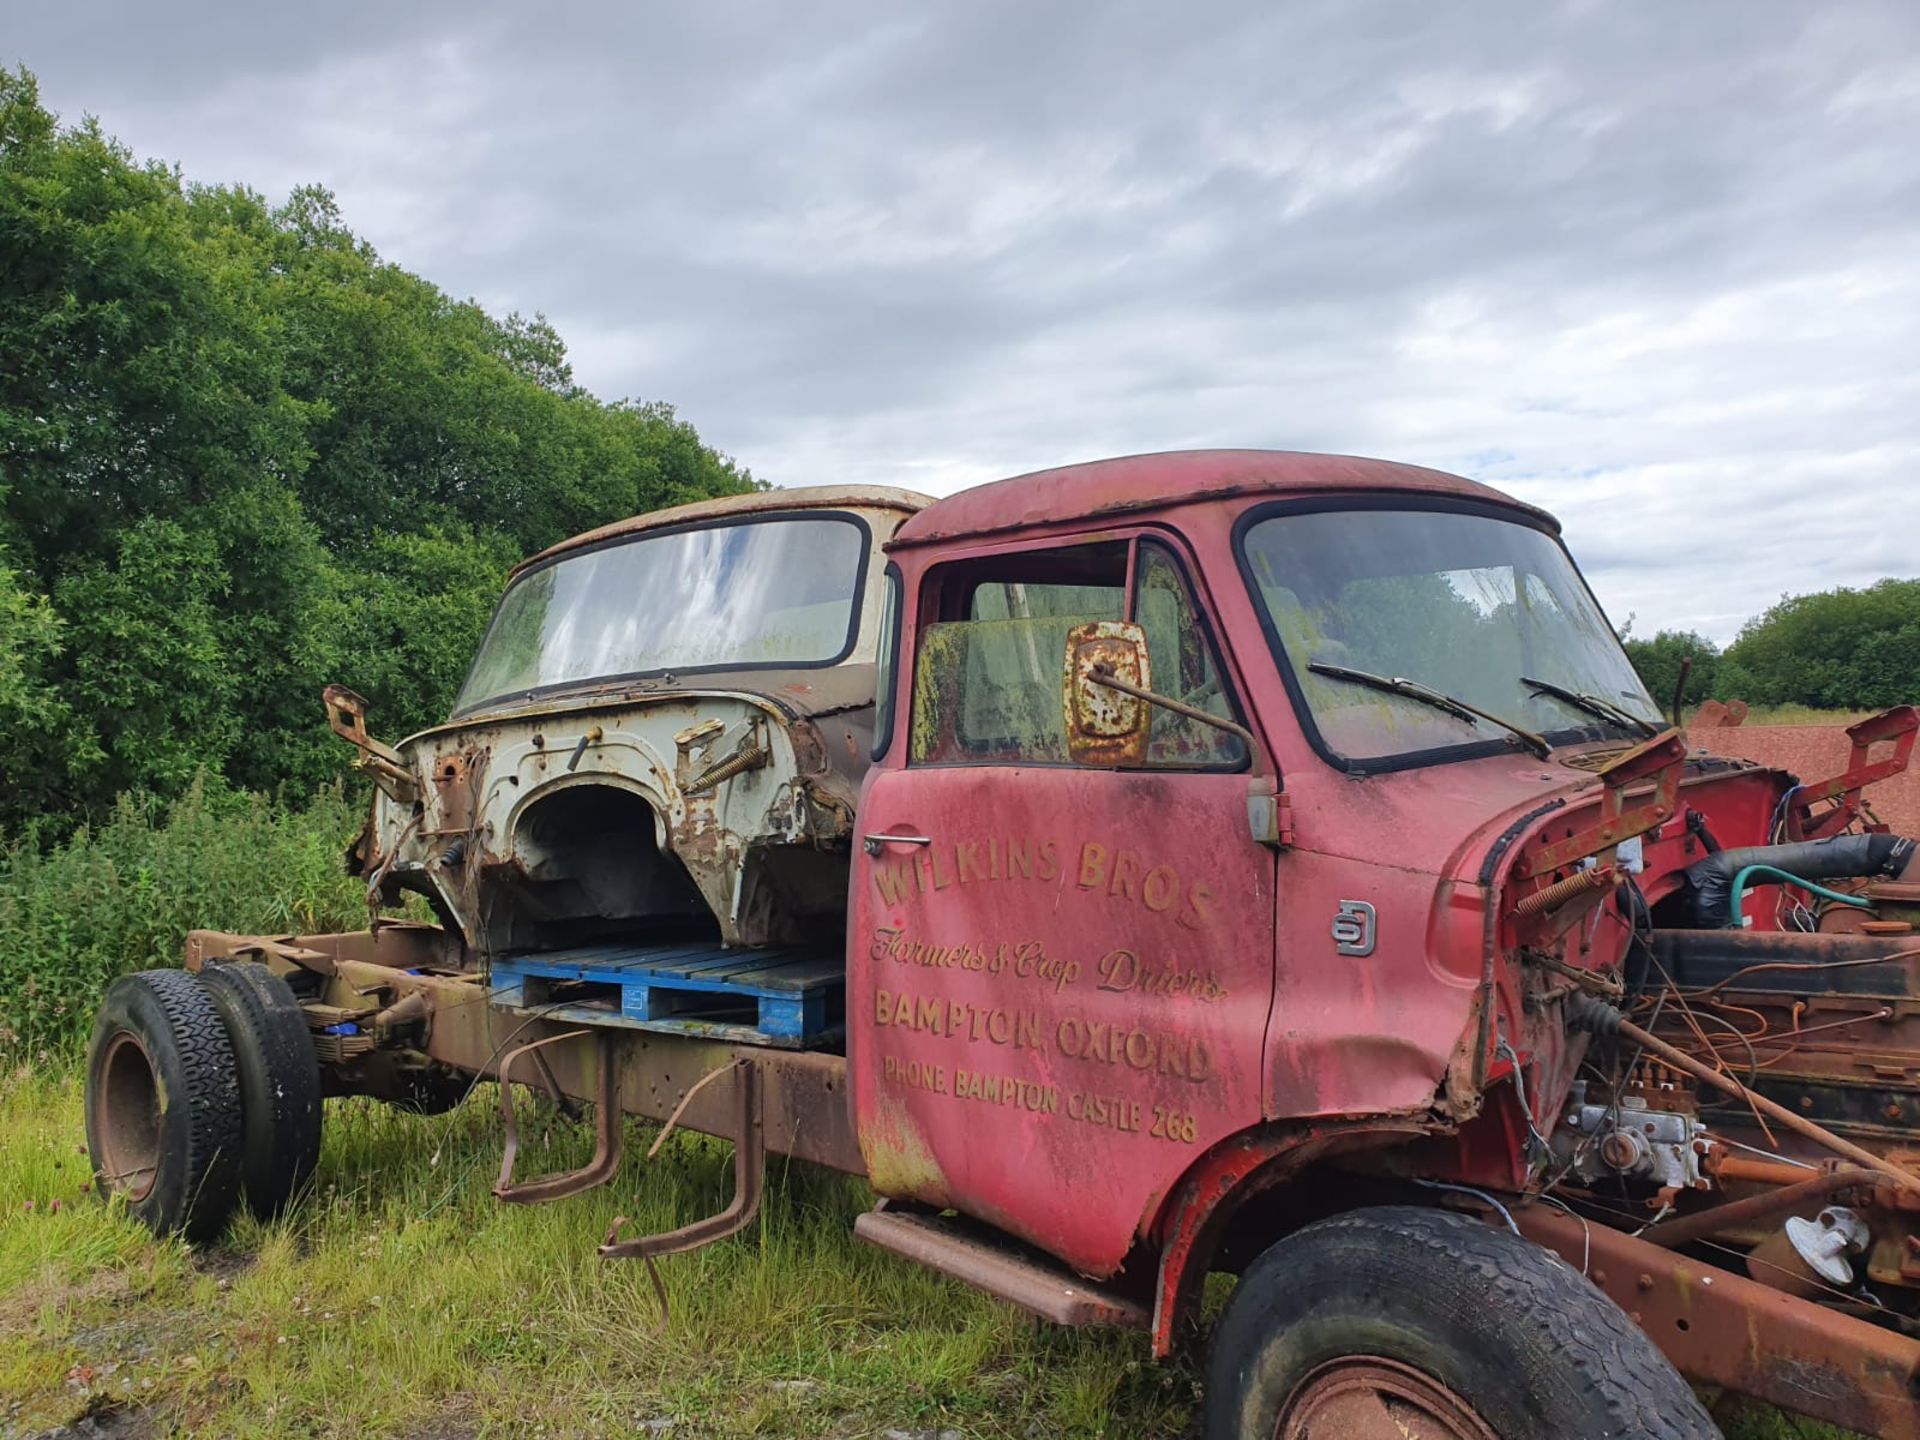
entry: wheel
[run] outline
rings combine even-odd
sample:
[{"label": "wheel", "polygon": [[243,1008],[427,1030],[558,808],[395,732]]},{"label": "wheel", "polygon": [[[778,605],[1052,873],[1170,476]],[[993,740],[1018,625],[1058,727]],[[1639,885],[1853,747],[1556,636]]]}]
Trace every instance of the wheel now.
[{"label": "wheel", "polygon": [[1615,1304],[1556,1257],[1516,1236],[1466,1216],[1410,1207],[1359,1210],[1309,1226],[1268,1249],[1243,1275],[1219,1324],[1209,1365],[1205,1433],[1209,1440],[1660,1440],[1718,1440],[1719,1433],[1681,1376]]},{"label": "wheel", "polygon": [[307,1183],[317,1162],[321,1140],[322,1109],[319,1070],[311,1036],[295,996],[282,978],[257,961],[209,961],[198,973],[199,981],[220,1012],[235,1057],[242,1114],[242,1176],[244,1196],[250,1210],[265,1219],[278,1215]]},{"label": "wheel", "polygon": [[108,986],[89,1046],[84,1105],[89,1152],[98,1193],[124,1195],[131,1212],[157,1234],[180,1234],[194,1243],[215,1239],[226,1224],[240,1191],[242,1115],[234,1055],[219,1012],[205,989],[185,971],[155,970],[122,977]]}]

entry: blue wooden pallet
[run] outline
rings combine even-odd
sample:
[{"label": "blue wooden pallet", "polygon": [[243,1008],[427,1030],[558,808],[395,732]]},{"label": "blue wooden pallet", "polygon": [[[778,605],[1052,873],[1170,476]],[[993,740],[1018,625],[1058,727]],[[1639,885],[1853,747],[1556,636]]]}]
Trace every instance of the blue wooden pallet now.
[{"label": "blue wooden pallet", "polygon": [[490,984],[495,1005],[542,1014],[571,1023],[608,1025],[796,1048],[831,1042],[844,1033],[844,958],[838,949],[802,946],[728,950],[716,942],[652,943],[609,942],[561,951],[531,952],[493,959]]}]

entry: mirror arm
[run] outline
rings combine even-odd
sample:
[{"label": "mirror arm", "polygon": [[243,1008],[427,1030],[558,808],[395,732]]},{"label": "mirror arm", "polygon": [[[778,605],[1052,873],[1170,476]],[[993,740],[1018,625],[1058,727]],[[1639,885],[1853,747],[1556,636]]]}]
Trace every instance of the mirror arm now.
[{"label": "mirror arm", "polygon": [[1087,679],[1094,683],[1132,696],[1145,702],[1239,737],[1245,745],[1250,759],[1256,754],[1258,746],[1253,733],[1246,727],[1234,721],[1222,718],[1200,708],[1131,684],[1116,677],[1107,665],[1094,665],[1087,672]]}]

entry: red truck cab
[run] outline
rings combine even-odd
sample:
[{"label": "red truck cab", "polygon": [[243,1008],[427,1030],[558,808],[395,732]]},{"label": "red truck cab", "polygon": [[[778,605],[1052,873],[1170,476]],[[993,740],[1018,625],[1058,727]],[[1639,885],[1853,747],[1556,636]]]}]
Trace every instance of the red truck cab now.
[{"label": "red truck cab", "polygon": [[[899,654],[859,812],[865,844],[850,896],[849,1012],[862,1152],[881,1192],[985,1216],[1095,1277],[1112,1275],[1165,1218],[1180,1185],[1223,1143],[1283,1125],[1335,1122],[1404,1145],[1409,1129],[1473,1120],[1472,1039],[1485,976],[1482,863],[1514,819],[1598,784],[1582,758],[1619,743],[1622,728],[1527,686],[1532,678],[1603,697],[1652,729],[1663,723],[1545,515],[1465,479],[1381,461],[1260,452],[1207,452],[1099,462],[988,485],[936,504],[902,526],[891,549]],[[1154,690],[1225,723],[1142,705],[1147,737],[1135,754],[1075,755],[1062,658],[1070,631],[1099,621],[1140,627]],[[1331,667],[1391,677],[1418,672],[1439,690],[1548,737],[1550,760],[1493,722],[1331,674]],[[1496,1015],[1496,1051],[1553,1052],[1525,1014]],[[1499,1144],[1473,1179],[1522,1189],[1525,1149]]]},{"label": "red truck cab", "polygon": [[[1622,1346],[1616,1319],[1629,1310],[1684,1368],[1828,1416],[1834,1402],[1790,1377],[1827,1373],[1836,1345],[1904,1346],[1837,1336],[1810,1305],[1740,1353],[1705,1358],[1706,1336],[1784,1298],[1744,1279],[1662,1268],[1632,1288],[1626,1252],[1610,1256],[1612,1308],[1586,1282],[1547,1304],[1562,1278],[1428,1231],[1433,1214],[1362,1206],[1461,1193],[1605,1283],[1590,1224],[1546,1203],[1507,1207],[1575,1176],[1628,1198],[1623,1230],[1685,1207],[1734,1140],[1709,1138],[1689,1089],[1614,1051],[1602,1104],[1571,1103],[1593,1029],[1619,1017],[1628,953],[1680,918],[1709,836],[1775,837],[1791,777],[1693,755],[1660,714],[1546,513],[1452,474],[1352,457],[1225,450],[1116,459],[1018,477],[933,503],[892,539],[874,765],[864,781],[848,910],[848,1047],[859,1148],[883,1210],[861,1224],[867,1238],[1012,1296],[954,1237],[950,1210],[1058,1259],[1090,1288],[1015,1297],[1054,1318],[1146,1324],[1163,1355],[1198,1318],[1199,1282],[1211,1268],[1243,1275],[1213,1344],[1208,1434],[1713,1434],[1708,1420],[1657,1362],[1627,1365],[1651,1389],[1586,1409],[1494,1394],[1543,1342],[1568,1377],[1605,1370],[1563,1331]],[[1418,1377],[1393,1347],[1356,1357],[1384,1322],[1432,1335],[1479,1311],[1511,1311]],[[1911,1358],[1893,1350],[1847,1414],[1911,1428]],[[1512,1278],[1534,1308],[1432,1270],[1434,1256]],[[1726,1297],[1725,1315],[1689,1309],[1698,1294]],[[1612,1430],[1637,1405],[1657,1421]],[[1719,943],[1680,928],[1676,945]],[[1322,1336],[1318,1367],[1299,1347]]]}]

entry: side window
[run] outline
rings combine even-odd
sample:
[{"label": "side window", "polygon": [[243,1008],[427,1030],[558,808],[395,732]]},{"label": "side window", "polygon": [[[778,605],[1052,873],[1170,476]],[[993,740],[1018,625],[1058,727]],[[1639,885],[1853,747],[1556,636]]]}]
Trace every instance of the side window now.
[{"label": "side window", "polygon": [[883,756],[891,743],[893,729],[894,697],[900,639],[900,602],[901,580],[898,569],[889,564],[884,576],[882,600],[878,624],[879,647],[876,666],[874,731],[871,755],[876,761]]},{"label": "side window", "polygon": [[[921,626],[916,649],[910,763],[1070,764],[1062,692],[1066,636],[1074,627],[1091,621],[1134,619],[1147,634],[1155,690],[1225,718],[1234,718],[1214,650],[1172,553],[1152,543],[1114,542],[1046,552],[1027,552],[941,567],[927,577],[938,620]],[[1147,765],[1168,768],[1238,768],[1247,758],[1239,737],[1165,710],[1153,710]],[[1134,573],[1131,593],[1127,584],[1130,558]]]},{"label": "side window", "polygon": [[[1215,650],[1182,572],[1171,553],[1158,544],[1142,542],[1136,565],[1133,616],[1146,634],[1154,691],[1224,719],[1235,719]],[[1247,761],[1246,746],[1239,736],[1165,709],[1153,709],[1147,763],[1151,766],[1214,768],[1236,768]]]}]

